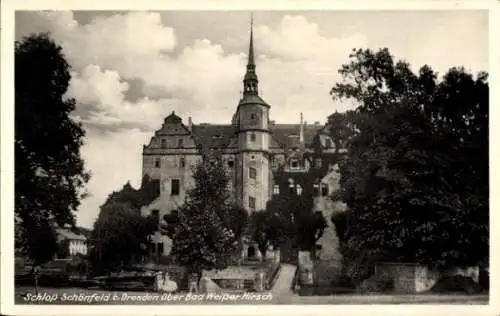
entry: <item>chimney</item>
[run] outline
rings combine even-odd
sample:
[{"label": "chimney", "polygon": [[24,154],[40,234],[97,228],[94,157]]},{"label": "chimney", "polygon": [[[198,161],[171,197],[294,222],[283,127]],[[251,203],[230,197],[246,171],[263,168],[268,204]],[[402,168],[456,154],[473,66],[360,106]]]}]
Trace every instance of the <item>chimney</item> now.
[{"label": "chimney", "polygon": [[304,126],[303,119],[303,114],[301,111],[300,116],[300,125],[299,134],[300,132],[299,139],[299,143],[302,144],[304,143],[304,128],[303,124]]},{"label": "chimney", "polygon": [[314,124],[315,125],[317,126],[321,124],[320,123],[319,121],[315,121]]},{"label": "chimney", "polygon": [[188,117],[188,129],[191,133],[192,129],[192,118],[190,117]]}]

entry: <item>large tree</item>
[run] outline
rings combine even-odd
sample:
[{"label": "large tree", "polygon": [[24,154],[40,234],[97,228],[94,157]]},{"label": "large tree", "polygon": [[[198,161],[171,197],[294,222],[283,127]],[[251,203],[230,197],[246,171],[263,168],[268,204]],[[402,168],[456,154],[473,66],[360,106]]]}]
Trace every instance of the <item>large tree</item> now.
[{"label": "large tree", "polygon": [[270,245],[275,249],[283,243],[285,238],[285,225],[286,221],[281,217],[279,213],[269,209],[251,213],[249,224],[249,235],[252,240],[257,243],[260,252],[264,258]]},{"label": "large tree", "polygon": [[144,217],[140,212],[141,208],[149,204],[159,196],[159,182],[152,179],[147,175],[143,177],[140,189],[135,190],[128,181],[120,190],[111,193],[101,207],[99,215],[95,222],[89,238],[90,256],[94,273],[102,273],[116,269],[133,261],[137,261],[142,257],[148,254],[148,250],[151,245],[149,236],[157,230],[159,225],[156,218],[149,216]]},{"label": "large tree", "polygon": [[[272,224],[278,230],[279,234],[276,241],[281,243],[287,239],[292,245],[301,250],[310,251],[314,251],[316,243],[321,237],[327,225],[326,221],[322,213],[313,211],[313,181],[304,181],[301,183],[303,190],[301,195],[297,195],[296,191],[286,190],[279,195],[273,197],[267,204],[266,209],[272,221],[262,228],[269,229],[265,226]],[[314,179],[314,177],[308,177],[309,180]],[[275,243],[273,236],[273,242]]]},{"label": "large tree", "polygon": [[[72,119],[71,114],[75,108],[75,100],[64,97],[70,81],[70,67],[65,58],[61,48],[46,34],[36,34],[24,38],[15,44],[15,212],[16,248],[21,249],[37,264],[41,264],[52,258],[56,248],[54,226],[75,226],[75,213],[84,194],[83,188],[89,177],[85,170],[80,150],[85,133],[81,125]],[[39,249],[44,249],[42,254]]]},{"label": "large tree", "polygon": [[177,262],[186,266],[191,274],[199,278],[204,270],[221,269],[228,267],[240,244],[240,236],[243,230],[236,225],[232,214],[233,206],[228,188],[229,180],[222,159],[217,153],[205,153],[201,162],[194,169],[194,186],[189,190],[184,204],[177,210],[178,218],[178,225],[172,234],[173,244],[172,254]]},{"label": "large tree", "polygon": [[90,240],[90,257],[94,274],[99,274],[111,271],[115,271],[128,264],[140,261],[143,256],[147,255],[150,247],[150,243],[149,236],[157,229],[158,225],[154,218],[141,216],[139,209],[133,207],[132,203],[126,202],[110,202],[103,205],[96,221],[94,225]]},{"label": "large tree", "polygon": [[407,62],[394,60],[386,48],[376,52],[369,50],[357,50],[352,53],[350,63],[343,65],[340,72],[344,79],[331,90],[336,98],[354,99],[359,105],[356,111],[356,135],[348,144],[348,158],[341,168],[341,183],[343,198],[349,208],[349,234],[344,255],[356,260],[361,255],[368,260],[393,260],[418,262],[446,267],[476,264],[488,257],[488,90],[487,75],[481,72],[475,77],[460,68],[451,68],[439,82],[437,74],[428,66],[424,66],[415,74]]}]

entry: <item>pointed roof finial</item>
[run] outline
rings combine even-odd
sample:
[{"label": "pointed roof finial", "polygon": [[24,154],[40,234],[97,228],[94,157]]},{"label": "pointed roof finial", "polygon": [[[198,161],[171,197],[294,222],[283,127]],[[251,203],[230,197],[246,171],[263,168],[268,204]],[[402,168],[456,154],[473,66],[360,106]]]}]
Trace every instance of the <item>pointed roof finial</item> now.
[{"label": "pointed roof finial", "polygon": [[255,65],[254,58],[253,38],[253,11],[251,14],[251,22],[250,39],[249,50],[248,61],[248,65]]}]

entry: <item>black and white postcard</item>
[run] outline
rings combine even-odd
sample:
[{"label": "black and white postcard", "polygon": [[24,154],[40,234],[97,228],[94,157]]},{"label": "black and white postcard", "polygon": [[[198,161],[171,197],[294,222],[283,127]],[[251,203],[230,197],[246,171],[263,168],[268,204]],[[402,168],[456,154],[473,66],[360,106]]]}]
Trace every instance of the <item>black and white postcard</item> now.
[{"label": "black and white postcard", "polygon": [[500,100],[492,85],[499,79],[499,1],[371,1],[279,1],[275,2],[187,1],[8,1],[2,1],[2,187],[2,313],[7,315],[60,314],[153,315],[204,314],[358,314],[427,313],[494,314],[500,312],[495,302],[494,242],[495,174],[493,159],[499,152],[494,140],[495,107]]}]

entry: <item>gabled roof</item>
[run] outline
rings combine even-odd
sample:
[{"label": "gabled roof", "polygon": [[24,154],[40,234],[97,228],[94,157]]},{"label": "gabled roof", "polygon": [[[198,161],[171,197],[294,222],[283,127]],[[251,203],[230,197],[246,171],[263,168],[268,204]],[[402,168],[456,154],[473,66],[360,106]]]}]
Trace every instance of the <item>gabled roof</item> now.
[{"label": "gabled roof", "polygon": [[180,117],[175,114],[175,112],[172,112],[171,114],[164,119],[164,122],[162,126],[155,134],[158,135],[166,136],[173,135],[188,135],[189,131],[186,126],[183,125],[182,120]]}]

